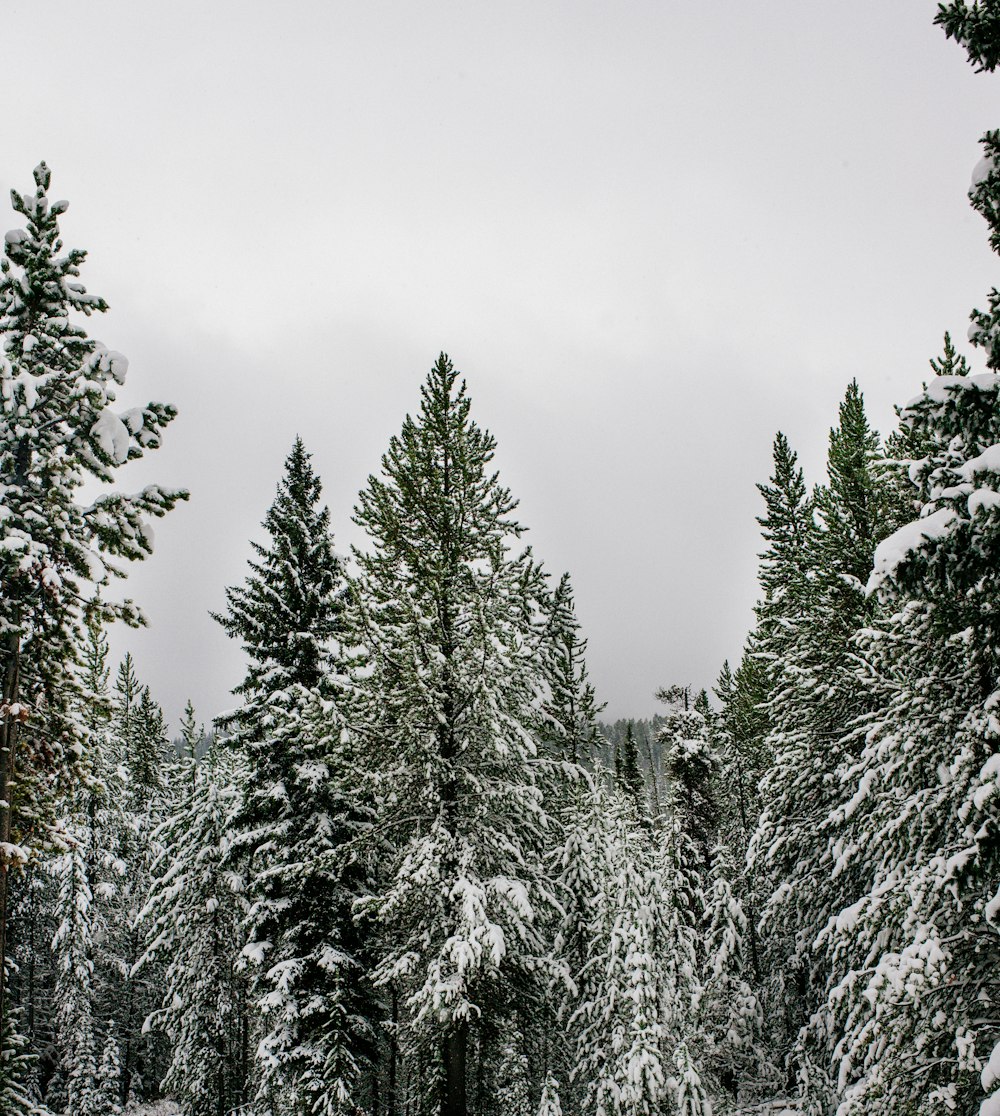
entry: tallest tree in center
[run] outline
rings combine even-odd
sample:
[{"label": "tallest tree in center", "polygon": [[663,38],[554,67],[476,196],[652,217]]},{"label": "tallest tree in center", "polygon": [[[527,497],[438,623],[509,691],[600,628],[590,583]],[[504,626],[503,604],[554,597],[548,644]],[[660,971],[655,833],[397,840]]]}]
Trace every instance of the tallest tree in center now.
[{"label": "tallest tree in center", "polygon": [[399,996],[411,1059],[419,1066],[426,1106],[448,1116],[463,1116],[469,1107],[468,1084],[488,1064],[490,1036],[517,1004],[540,952],[536,923],[548,897],[537,853],[544,820],[536,775],[539,628],[534,617],[542,578],[528,551],[512,552],[523,530],[511,516],[517,504],[491,469],[495,440],[471,420],[469,398],[449,359],[442,353],[422,388],[420,410],[391,441],[379,477],[370,477],[355,516],[373,542],[370,552],[357,555],[360,572],[355,601],[359,641],[371,655],[364,684],[367,700],[366,731],[374,754],[384,826],[395,851],[383,888],[369,908],[386,942],[378,978]]}]

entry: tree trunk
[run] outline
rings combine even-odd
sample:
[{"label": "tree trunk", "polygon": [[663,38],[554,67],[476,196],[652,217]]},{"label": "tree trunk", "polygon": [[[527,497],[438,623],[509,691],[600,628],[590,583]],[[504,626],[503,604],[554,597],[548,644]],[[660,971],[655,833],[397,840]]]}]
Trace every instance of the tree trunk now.
[{"label": "tree trunk", "polygon": [[391,1029],[389,1039],[389,1055],[387,1101],[386,1107],[388,1116],[397,1116],[397,1064],[399,1047],[398,1030],[399,1021],[398,1004],[398,993],[395,983],[391,987]]},{"label": "tree trunk", "polygon": [[454,1025],[446,1034],[443,1041],[444,1083],[441,1110],[441,1116],[467,1116],[466,1081],[466,1070],[468,1035],[468,1025],[463,1021]]},{"label": "tree trunk", "polygon": [[7,711],[12,703],[16,702],[19,694],[20,654],[20,638],[16,635],[10,635],[6,645],[7,659],[2,696],[5,712],[0,721],[0,1037],[7,1031],[6,986],[7,932],[8,923],[10,855],[8,847],[11,843],[13,807],[12,798],[16,748],[20,722]]}]

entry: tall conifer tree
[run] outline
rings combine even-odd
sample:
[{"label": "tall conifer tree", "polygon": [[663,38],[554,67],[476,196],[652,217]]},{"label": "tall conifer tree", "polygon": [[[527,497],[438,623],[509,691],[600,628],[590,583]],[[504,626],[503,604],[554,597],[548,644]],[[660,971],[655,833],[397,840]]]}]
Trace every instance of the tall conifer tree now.
[{"label": "tall conifer tree", "polygon": [[[82,696],[78,666],[87,603],[99,585],[125,573],[121,560],[143,559],[153,548],[147,519],[164,515],[185,493],[151,485],[132,496],[107,491],[78,500],[84,481],[111,482],[118,467],[159,446],[162,430],[176,414],[172,407],[157,402],[118,413],[112,408],[118,385],[124,382],[128,361],[87,336],[79,318],[108,310],[104,299],[88,293],[77,278],[86,252],[64,249],[58,225],[68,203],[49,200],[50,172],[43,162],[34,171],[35,190],[24,195],[12,190],[12,205],[26,224],[6,234],[0,272],[0,478],[5,513],[0,521],[0,631],[4,660],[0,715],[0,1036],[8,1035],[6,990],[9,872],[45,839],[58,795],[87,752],[81,721]],[[104,599],[100,606],[103,616],[139,624],[141,616],[133,604]]]},{"label": "tall conifer tree", "polygon": [[[905,472],[916,514],[877,548],[869,591],[882,607],[876,623],[860,636],[859,684],[877,699],[858,734],[861,748],[842,765],[843,799],[831,813],[830,828],[837,834],[835,871],[854,882],[853,894],[823,931],[832,971],[828,1008],[835,1021],[833,1052],[844,1116],[885,1112],[1000,1111],[1000,1031],[995,960],[1000,952],[1000,845],[996,822],[1000,790],[1000,624],[998,620],[1000,541],[1000,293],[991,291],[988,311],[973,311],[970,340],[985,352],[990,373],[974,374],[948,350],[935,367],[936,377],[901,411],[901,440],[911,449]],[[1000,8],[994,3],[940,5],[938,22],[964,45],[973,64],[992,71],[1000,60]],[[970,201],[989,223],[991,246],[1000,253],[1000,132],[983,137],[984,157],[974,172]]]},{"label": "tall conifer tree", "polygon": [[386,833],[397,849],[382,890],[368,907],[384,937],[378,980],[402,989],[415,1059],[425,1058],[428,1103],[446,1116],[466,1114],[470,1041],[475,1039],[480,1063],[489,1056],[487,1023],[516,1001],[544,947],[537,928],[540,911],[549,900],[540,861],[544,815],[536,777],[540,632],[534,616],[542,592],[541,577],[528,551],[515,556],[510,549],[524,530],[512,516],[516,503],[490,470],[495,440],[472,421],[467,390],[443,353],[422,387],[419,415],[407,418],[383,457],[381,477],[372,476],[360,496],[355,519],[370,535],[373,550],[358,554],[357,639],[367,650],[364,735],[378,766],[375,783]]},{"label": "tall conifer tree", "polygon": [[269,543],[252,545],[258,557],[244,586],[227,589],[228,613],[217,617],[230,635],[241,641],[250,661],[246,677],[235,691],[243,698],[240,708],[222,722],[233,730],[229,743],[246,757],[244,800],[236,818],[232,854],[247,876],[246,956],[251,962],[252,993],[260,1016],[258,1110],[278,1113],[305,1108],[316,1116],[347,1111],[359,1104],[372,1051],[375,1004],[367,979],[352,904],[367,888],[368,871],[359,851],[370,822],[369,811],[357,789],[358,761],[343,710],[346,688],[341,640],[346,580],[330,534],[328,510],[320,504],[321,486],[300,438],[294,441],[275,500],[263,520]]}]

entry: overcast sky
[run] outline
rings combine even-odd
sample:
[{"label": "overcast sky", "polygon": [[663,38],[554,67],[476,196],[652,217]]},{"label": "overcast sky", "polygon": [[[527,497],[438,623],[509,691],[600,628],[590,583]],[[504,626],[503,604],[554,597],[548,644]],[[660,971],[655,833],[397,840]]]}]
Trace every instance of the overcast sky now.
[{"label": "overcast sky", "polygon": [[918,388],[946,328],[964,340],[968,314],[998,277],[984,227],[965,199],[980,134],[1000,124],[995,77],[974,74],[959,49],[932,26],[932,0],[722,0],[437,2],[304,0],[73,0],[5,0],[0,10],[5,94],[0,188],[26,190],[41,158],[53,168],[53,194],[72,202],[63,224],[67,244],[90,250],[83,281],[112,305],[90,331],[132,363],[123,403],[165,399],[180,409],[160,451],[122,472],[122,488],[154,481],[191,488],[191,501],[157,524],[156,552],[127,583],[151,621],[148,630],[116,636],[174,722],[189,695],[204,720],[232,703],[227,691],[243,676],[240,655],[207,613],[224,605],[223,586],[238,583],[295,434],[301,434],[323,479],[339,550],[362,539],[349,520],[357,493],[418,396],[419,384],[442,348],[467,376],[475,419],[497,436],[500,475],[516,496],[535,551],[553,573],[571,571],[597,688],[611,716],[650,716],[656,687],[679,681],[711,686],[725,657],[738,659],[754,604],[759,481],[767,480],[774,432],[784,429],[815,482],[846,383],[856,375],[880,429]]}]

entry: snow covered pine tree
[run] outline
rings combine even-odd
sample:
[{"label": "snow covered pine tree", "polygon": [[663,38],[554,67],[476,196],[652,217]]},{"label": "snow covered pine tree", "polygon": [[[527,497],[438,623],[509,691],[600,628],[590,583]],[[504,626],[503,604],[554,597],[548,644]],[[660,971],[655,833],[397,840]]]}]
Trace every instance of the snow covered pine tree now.
[{"label": "snow covered pine tree", "polygon": [[375,785],[381,805],[380,823],[397,848],[384,885],[366,907],[383,934],[377,980],[400,989],[407,1011],[405,1056],[423,1069],[421,1111],[466,1116],[467,1080],[474,1053],[477,1071],[498,1063],[492,1024],[525,1006],[523,997],[538,979],[532,974],[544,946],[538,931],[538,910],[550,900],[541,863],[542,829],[546,822],[537,785],[541,626],[534,618],[544,585],[528,550],[512,558],[511,545],[524,531],[511,516],[517,504],[489,470],[495,442],[469,418],[470,402],[449,358],[442,353],[421,389],[419,417],[408,417],[382,459],[382,479],[371,476],[359,499],[355,521],[368,532],[375,548],[356,555],[360,573],[355,602],[356,641],[370,654],[363,685],[364,717],[357,729],[378,765]]},{"label": "snow covered pine tree", "polygon": [[[835,1050],[841,1116],[952,1111],[1000,1114],[1000,1015],[998,1011],[997,958],[1000,954],[1000,720],[1000,626],[998,620],[1000,548],[1000,292],[992,290],[987,311],[973,311],[969,340],[986,352],[987,373],[974,374],[947,349],[934,378],[901,412],[902,444],[911,447],[913,457],[900,463],[916,518],[880,543],[868,589],[881,605],[877,621],[858,639],[864,662],[859,681],[878,701],[865,723],[859,754],[840,773],[850,794],[831,815],[837,873],[859,882],[852,901],[830,919],[823,935],[832,970],[828,1009],[838,1024]],[[994,70],[1000,60],[1000,3],[941,5],[937,19],[980,69]],[[975,169],[969,199],[989,223],[991,247],[1000,253],[1000,132],[983,137],[984,156]]]},{"label": "snow covered pine tree", "polygon": [[[50,170],[43,162],[34,170],[35,192],[11,194],[14,208],[25,220],[25,226],[6,233],[0,281],[0,616],[2,695],[0,699],[0,1035],[9,1035],[6,980],[9,874],[45,841],[54,794],[87,751],[80,720],[78,649],[82,644],[84,607],[100,585],[125,571],[114,559],[139,560],[152,551],[148,517],[165,515],[186,493],[152,485],[133,495],[106,491],[84,505],[76,502],[77,491],[86,479],[111,483],[116,468],[160,445],[161,431],[174,416],[174,408],[157,402],[116,414],[111,405],[128,369],[125,358],[90,339],[73,317],[106,311],[107,304],[76,281],[86,252],[75,249],[64,252],[58,222],[68,203],[49,201]],[[142,618],[132,602],[102,601],[103,616],[140,624]]]},{"label": "snow covered pine tree", "polygon": [[368,889],[368,870],[360,852],[371,815],[359,791],[353,741],[343,712],[346,684],[342,631],[346,580],[330,534],[328,510],[320,505],[321,486],[300,438],[295,440],[275,499],[263,522],[270,545],[253,544],[258,557],[244,586],[227,589],[228,613],[217,617],[230,635],[240,640],[250,660],[246,678],[235,691],[244,699],[240,708],[221,722],[233,730],[228,743],[245,757],[247,772],[242,804],[233,823],[232,860],[246,872],[249,909],[245,927],[253,999],[260,1018],[258,1111],[280,1113],[306,1110],[316,1116],[343,1112],[363,1103],[364,1075],[373,1055],[376,1007],[352,910],[354,900]]}]

